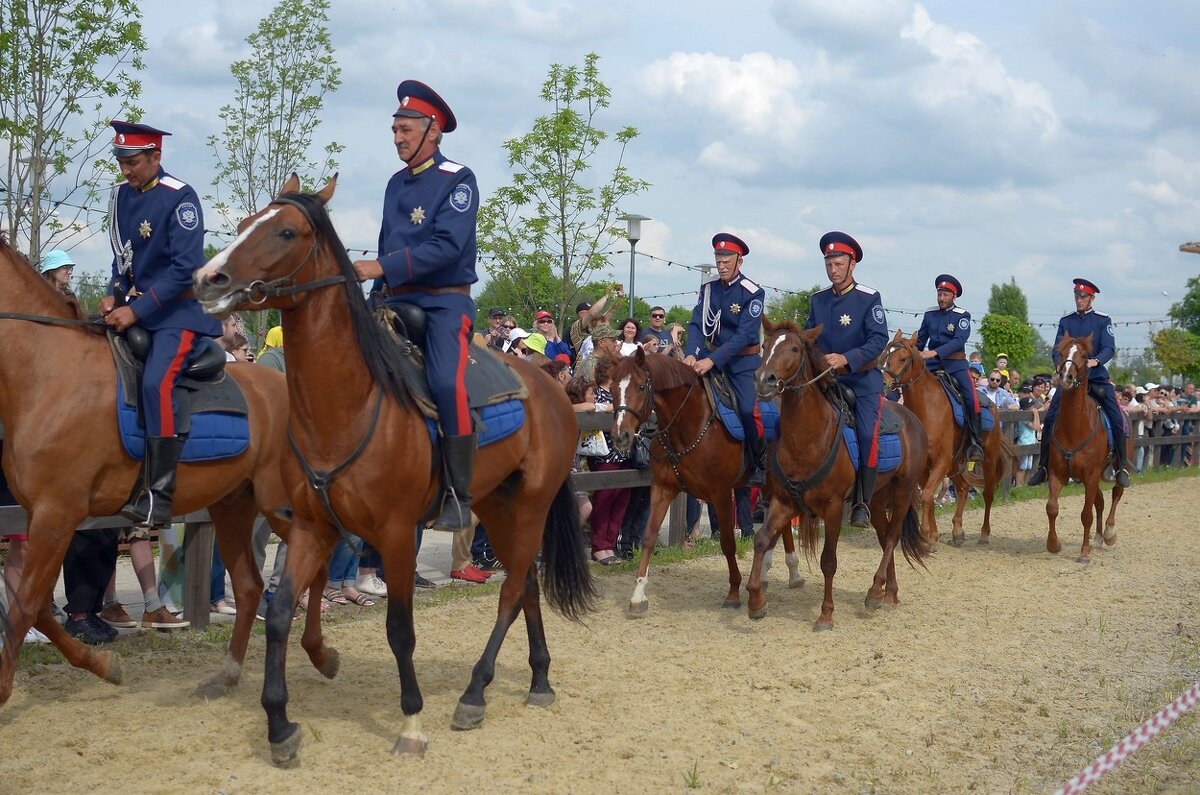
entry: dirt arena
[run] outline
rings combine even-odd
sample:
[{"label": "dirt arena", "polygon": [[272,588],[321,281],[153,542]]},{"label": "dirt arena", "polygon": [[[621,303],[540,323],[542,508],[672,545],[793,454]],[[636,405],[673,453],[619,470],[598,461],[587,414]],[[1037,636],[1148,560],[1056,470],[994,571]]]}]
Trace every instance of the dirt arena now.
[{"label": "dirt arena", "polygon": [[[383,634],[383,611],[329,628],[331,643],[342,652],[341,674],[331,682],[319,677],[295,643],[290,656],[291,715],[304,729],[301,767],[282,771],[271,766],[260,699],[263,640],[255,637],[241,688],[230,698],[206,702],[188,696],[193,686],[220,663],[220,648],[164,639],[147,652],[126,651],[124,685],[116,688],[61,664],[22,669],[11,701],[0,710],[0,792],[547,792],[891,792],[1050,792],[1196,679],[1200,661],[1200,548],[1195,539],[1200,505],[1195,478],[1134,486],[1120,509],[1118,544],[1077,565],[1079,496],[1065,500],[1061,556],[1046,553],[1044,503],[1026,502],[999,507],[990,548],[975,546],[980,513],[967,514],[968,544],[959,550],[942,544],[927,573],[901,568],[901,607],[868,614],[861,604],[879,555],[873,534],[843,535],[832,633],[813,634],[821,593],[816,566],[800,590],[788,590],[781,555],[771,575],[769,615],[761,622],[719,607],[725,575],[721,559],[705,558],[652,571],[649,615],[633,621],[623,613],[633,583],[631,573],[602,571],[600,609],[582,627],[550,614],[547,627],[557,702],[547,710],[522,706],[529,679],[523,623],[518,621],[505,646],[482,729],[464,733],[449,729],[451,713],[493,621],[495,597],[459,600],[419,610],[417,664],[425,698],[424,724],[431,741],[424,759],[390,757],[401,722],[397,673]],[[1090,790],[1103,793],[1196,791],[1200,786],[1197,716],[1190,714]]]}]

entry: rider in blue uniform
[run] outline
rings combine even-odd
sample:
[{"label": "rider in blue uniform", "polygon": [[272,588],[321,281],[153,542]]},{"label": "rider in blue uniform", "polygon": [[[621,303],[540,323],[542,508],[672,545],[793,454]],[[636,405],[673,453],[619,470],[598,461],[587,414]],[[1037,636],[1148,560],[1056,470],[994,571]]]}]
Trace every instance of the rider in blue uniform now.
[{"label": "rider in blue uniform", "polygon": [[926,311],[916,339],[916,346],[922,353],[927,369],[935,373],[942,370],[955,379],[961,391],[970,439],[967,454],[968,461],[979,461],[983,458],[981,420],[977,391],[969,375],[964,347],[970,336],[970,313],[955,305],[955,300],[963,294],[961,283],[949,273],[936,276],[935,283],[937,306]]},{"label": "rider in blue uniform", "polygon": [[861,246],[848,234],[835,231],[825,234],[819,241],[831,287],[812,295],[806,328],[823,327],[817,343],[827,352],[826,363],[835,373],[839,382],[850,387],[855,395],[855,426],[859,449],[859,459],[851,517],[851,526],[866,527],[870,525],[869,503],[874,490],[877,471],[879,429],[883,400],[883,384],[877,361],[888,341],[888,330],[880,295],[875,289],[854,282],[853,271],[863,255]]},{"label": "rider in blue uniform", "polygon": [[[1115,483],[1123,487],[1130,487],[1129,465],[1126,446],[1128,431],[1124,415],[1117,402],[1114,388],[1105,365],[1114,357],[1116,348],[1114,331],[1111,319],[1107,314],[1091,309],[1095,296],[1101,291],[1088,279],[1078,278],[1073,280],[1076,311],[1060,318],[1054,345],[1053,359],[1056,369],[1061,363],[1057,347],[1064,336],[1089,337],[1093,353],[1088,360],[1089,374],[1089,392],[1102,396],[1101,405],[1109,421],[1116,450]],[[1046,481],[1049,449],[1053,424],[1057,416],[1061,395],[1061,388],[1056,391],[1044,418],[1038,468],[1028,480],[1028,485],[1039,485]]]},{"label": "rider in blue uniform", "polygon": [[146,446],[140,488],[119,513],[139,525],[161,527],[170,523],[175,485],[175,472],[186,437],[178,434],[174,389],[202,338],[221,335],[221,322],[205,314],[191,293],[193,273],[204,264],[204,228],[199,199],[193,188],[166,173],[161,167],[162,138],[171,134],[145,125],[115,120],[110,123],[116,133],[112,150],[125,181],[113,187],[109,206],[110,241],[114,253],[113,276],[108,295],[100,303],[105,322],[120,332],[137,323],[150,333],[152,341],[142,378],[140,397],[146,432]]},{"label": "rider in blue uniform", "polygon": [[752,466],[746,482],[747,486],[760,486],[764,483],[765,443],[754,416],[755,402],[754,374],[761,363],[760,333],[765,291],[741,273],[743,259],[749,252],[748,244],[732,234],[720,233],[711,238],[719,277],[703,284],[689,324],[684,362],[702,376],[715,367],[725,373],[734,393]]},{"label": "rider in blue uniform", "polygon": [[382,290],[389,304],[415,304],[426,314],[425,367],[432,395],[439,411],[442,434],[441,448],[448,494],[432,527],[452,532],[470,526],[470,489],[476,445],[465,383],[465,372],[476,310],[469,286],[476,282],[476,219],[480,201],[475,177],[469,168],[446,158],[438,148],[443,134],[455,130],[458,122],[447,104],[429,85],[410,79],[398,85],[399,107],[393,115],[392,131],[398,155],[408,166],[394,174],[386,188],[377,260],[359,260],[353,264],[360,280],[376,279],[375,289]]}]

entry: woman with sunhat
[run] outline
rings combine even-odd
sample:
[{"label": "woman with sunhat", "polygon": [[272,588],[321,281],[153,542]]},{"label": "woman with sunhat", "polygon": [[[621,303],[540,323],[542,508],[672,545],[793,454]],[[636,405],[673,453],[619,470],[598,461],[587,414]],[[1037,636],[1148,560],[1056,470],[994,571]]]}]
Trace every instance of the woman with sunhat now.
[{"label": "woman with sunhat", "polygon": [[40,273],[53,286],[67,296],[75,296],[69,284],[76,264],[67,252],[59,249],[55,249],[46,253],[41,262]]}]

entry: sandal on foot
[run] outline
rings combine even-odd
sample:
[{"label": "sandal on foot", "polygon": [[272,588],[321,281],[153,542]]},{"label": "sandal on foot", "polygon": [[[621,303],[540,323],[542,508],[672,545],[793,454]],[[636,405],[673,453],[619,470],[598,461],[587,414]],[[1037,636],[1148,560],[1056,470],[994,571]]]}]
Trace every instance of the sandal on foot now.
[{"label": "sandal on foot", "polygon": [[341,593],[352,603],[361,607],[370,607],[375,605],[377,603],[369,596],[362,592],[357,592],[352,596],[343,589]]},{"label": "sandal on foot", "polygon": [[351,601],[340,589],[328,587],[323,591],[323,598],[334,604],[343,605],[348,605]]}]

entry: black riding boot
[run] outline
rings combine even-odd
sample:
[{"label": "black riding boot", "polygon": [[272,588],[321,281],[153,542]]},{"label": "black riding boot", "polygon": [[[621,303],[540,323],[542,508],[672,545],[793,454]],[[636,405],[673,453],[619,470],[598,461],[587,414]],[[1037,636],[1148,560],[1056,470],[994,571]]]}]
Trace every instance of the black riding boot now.
[{"label": "black riding boot", "polygon": [[746,485],[750,487],[760,487],[764,485],[765,479],[765,466],[766,442],[764,438],[750,438],[748,444],[751,468],[746,480]]},{"label": "black riding boot", "polygon": [[1131,484],[1127,451],[1127,437],[1121,428],[1113,428],[1112,433],[1116,456],[1116,464],[1114,468],[1114,483],[1123,488],[1128,488]]},{"label": "black riding boot", "polygon": [[1046,482],[1048,475],[1048,464],[1051,429],[1049,425],[1043,425],[1040,450],[1037,467],[1027,481],[1027,485],[1034,486],[1040,485]]},{"label": "black riding boot", "polygon": [[967,453],[967,460],[970,462],[977,462],[982,460],[984,456],[982,446],[981,412],[975,412],[971,406],[965,412],[968,419],[969,437],[969,441]]},{"label": "black riding boot", "polygon": [[173,513],[172,506],[176,483],[176,469],[186,438],[181,436],[165,437],[147,437],[143,464],[141,489],[135,497],[120,510],[120,514],[135,524],[158,528],[170,525]]},{"label": "black riding boot", "polygon": [[469,493],[472,477],[476,443],[476,434],[445,437],[442,442],[445,476],[448,487],[440,515],[432,523],[432,529],[451,532],[456,532],[471,526],[471,507],[472,499]]},{"label": "black riding boot", "polygon": [[855,497],[851,512],[850,524],[854,527],[862,528],[871,527],[871,518],[869,503],[873,494],[877,472],[877,467],[860,466],[855,483]]}]

